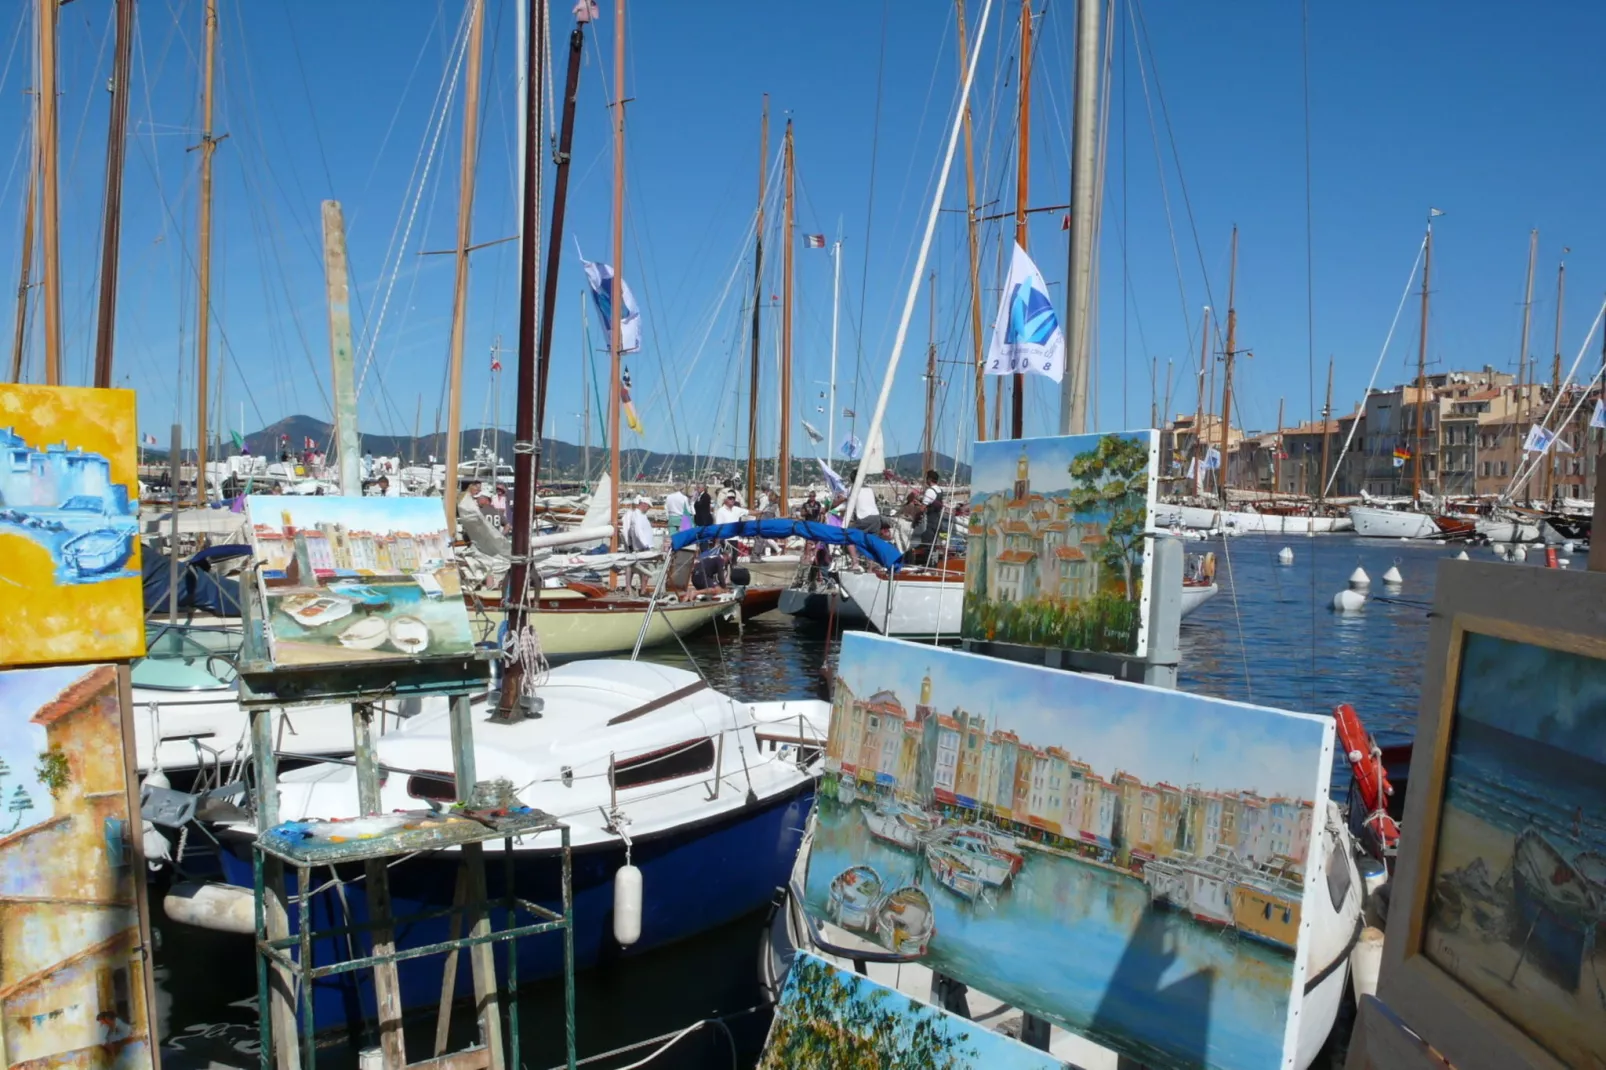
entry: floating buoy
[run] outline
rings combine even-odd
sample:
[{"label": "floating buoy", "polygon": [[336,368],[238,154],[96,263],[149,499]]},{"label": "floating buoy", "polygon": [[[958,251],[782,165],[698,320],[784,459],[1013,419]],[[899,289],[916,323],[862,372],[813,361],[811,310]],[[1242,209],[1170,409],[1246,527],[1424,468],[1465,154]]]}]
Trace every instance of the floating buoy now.
[{"label": "floating buoy", "polygon": [[1527,561],[1527,552],[1525,548],[1519,545],[1512,550],[1511,559],[1519,563]]},{"label": "floating buoy", "polygon": [[1359,590],[1364,590],[1370,587],[1370,580],[1368,575],[1359,565],[1354,571],[1349,578],[1349,585],[1352,589]]},{"label": "floating buoy", "polygon": [[1403,578],[1397,567],[1391,566],[1384,574],[1382,579],[1385,584],[1391,586],[1400,586],[1403,582]]},{"label": "floating buoy", "polygon": [[1462,550],[1456,555],[1455,560],[1470,560],[1469,556],[1465,550]]},{"label": "floating buoy", "polygon": [[1293,551],[1287,547],[1283,547],[1278,554],[1278,562],[1285,565],[1291,564],[1294,559]]},{"label": "floating buoy", "polygon": [[1493,553],[1497,556],[1504,558],[1509,555],[1509,545],[1499,542],[1492,542],[1489,544]]},{"label": "floating buoy", "polygon": [[1570,565],[1571,558],[1565,557],[1560,557],[1557,562],[1559,568],[1568,568]]},{"label": "floating buoy", "polygon": [[1334,611],[1344,613],[1360,611],[1364,606],[1366,601],[1365,596],[1355,590],[1344,590],[1336,593],[1331,604]]},{"label": "floating buoy", "polygon": [[1562,544],[1562,548],[1564,552],[1570,555],[1575,552],[1575,544],[1571,541],[1567,541]]},{"label": "floating buoy", "polygon": [[643,881],[641,869],[627,863],[616,872],[614,894],[613,933],[616,940],[621,946],[630,947],[640,939],[642,928]]}]

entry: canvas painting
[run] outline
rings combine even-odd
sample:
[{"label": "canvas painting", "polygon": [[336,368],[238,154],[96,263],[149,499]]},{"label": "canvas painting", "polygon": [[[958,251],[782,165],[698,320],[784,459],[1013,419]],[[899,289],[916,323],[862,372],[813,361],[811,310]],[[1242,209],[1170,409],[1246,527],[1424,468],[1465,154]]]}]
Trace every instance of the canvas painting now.
[{"label": "canvas painting", "polygon": [[854,972],[843,970],[807,952],[797,953],[776,1006],[775,1019],[757,1070],[838,1070],[849,1067],[916,1067],[949,1070],[1061,1070],[1064,1064],[1043,1052],[928,1004],[917,1001]]},{"label": "canvas painting", "polygon": [[1606,660],[1476,632],[1464,632],[1457,678],[1444,799],[1421,952],[1569,1066],[1593,1066],[1606,1050],[1606,732]]},{"label": "canvas painting", "polygon": [[1144,534],[1152,529],[1158,440],[1154,431],[1146,431],[980,442],[974,446],[962,634],[967,639],[1139,655],[1145,654],[1148,592],[1145,580],[1153,550]]},{"label": "canvas painting", "polygon": [[441,498],[247,496],[246,505],[253,547],[258,559],[270,652],[277,668],[473,655],[473,641]]},{"label": "canvas painting", "polygon": [[1197,1066],[1258,1070],[1281,1067],[1293,1046],[1308,943],[1301,917],[1320,892],[1311,847],[1325,810],[1333,734],[1332,721],[849,632],[842,643],[805,892],[810,914],[1161,1070]]},{"label": "canvas painting", "polygon": [[114,660],[141,656],[145,651],[138,515],[137,438],[133,391],[0,384],[0,602],[7,616],[0,630],[0,664],[14,665]]},{"label": "canvas painting", "polygon": [[0,672],[0,1055],[4,1066],[150,1067],[150,1037],[139,967],[139,930],[134,881],[145,879],[135,868],[128,837],[140,835],[139,824],[129,822],[116,668],[105,665],[17,669]]}]

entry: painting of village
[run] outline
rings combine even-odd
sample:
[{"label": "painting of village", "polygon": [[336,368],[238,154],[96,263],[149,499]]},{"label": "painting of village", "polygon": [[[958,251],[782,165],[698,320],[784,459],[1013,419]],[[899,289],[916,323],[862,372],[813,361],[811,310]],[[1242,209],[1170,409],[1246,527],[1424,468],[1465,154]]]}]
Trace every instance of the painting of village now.
[{"label": "painting of village", "polygon": [[446,524],[442,498],[411,498],[287,496],[247,496],[246,505],[253,547],[259,562],[273,664],[285,667],[471,655],[474,646]]},{"label": "painting of village", "polygon": [[1332,741],[1331,721],[849,632],[844,636],[804,895],[810,914],[1153,1066],[1281,1067],[1302,982],[1301,926],[1315,816],[1325,808]]},{"label": "painting of village", "polygon": [[968,639],[1141,655],[1146,649],[1144,578],[1151,553],[1147,538],[1155,491],[1156,439],[1154,431],[979,442],[974,449],[962,635]]},{"label": "painting of village", "polygon": [[965,1019],[914,1000],[854,972],[843,970],[807,952],[797,953],[775,1008],[775,1018],[757,1070],[844,1070],[861,1067],[915,1067],[948,1070],[1062,1070],[1060,1060]]},{"label": "painting of village", "polygon": [[140,1069],[153,1064],[139,955],[139,930],[134,881],[143,879],[130,850],[130,837],[139,835],[139,825],[129,823],[116,668],[106,665],[19,669],[0,672],[0,1057],[0,1066]]},{"label": "painting of village", "polygon": [[145,651],[137,514],[136,430],[134,396],[132,391],[0,384],[0,583],[9,617],[0,634],[0,663],[8,665],[108,660],[142,655]]},{"label": "painting of village", "polygon": [[1468,631],[1462,648],[1441,819],[1422,952],[1569,1066],[1596,1066],[1606,1048],[1606,721],[1606,661],[1574,653]]}]

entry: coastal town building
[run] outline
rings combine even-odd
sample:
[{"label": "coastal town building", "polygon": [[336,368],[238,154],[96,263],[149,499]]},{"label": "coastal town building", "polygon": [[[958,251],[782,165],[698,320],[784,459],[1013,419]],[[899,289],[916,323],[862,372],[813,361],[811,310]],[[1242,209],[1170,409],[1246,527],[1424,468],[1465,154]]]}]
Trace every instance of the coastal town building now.
[{"label": "coastal town building", "polygon": [[1042,597],[1060,601],[1091,600],[1098,590],[1099,576],[1097,555],[1105,539],[1102,524],[1078,522],[1065,492],[1046,494],[1032,491],[1029,459],[1024,447],[1017,462],[1016,478],[1008,495],[992,494],[972,510],[969,529],[972,545],[984,548],[977,590],[986,601],[1023,602]]}]

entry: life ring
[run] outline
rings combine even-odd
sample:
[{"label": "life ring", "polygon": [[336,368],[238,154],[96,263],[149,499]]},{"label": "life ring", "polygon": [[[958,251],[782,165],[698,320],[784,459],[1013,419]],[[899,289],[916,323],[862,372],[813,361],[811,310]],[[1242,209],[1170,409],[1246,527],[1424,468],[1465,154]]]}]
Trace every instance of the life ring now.
[{"label": "life ring", "polygon": [[1366,731],[1353,707],[1345,702],[1334,707],[1334,715],[1339,742],[1350,765],[1357,792],[1366,808],[1365,825],[1370,828],[1385,852],[1391,852],[1396,848],[1400,834],[1398,823],[1387,813],[1387,800],[1393,793],[1380,751],[1375,742]]}]

